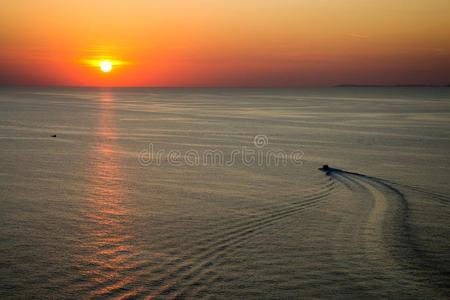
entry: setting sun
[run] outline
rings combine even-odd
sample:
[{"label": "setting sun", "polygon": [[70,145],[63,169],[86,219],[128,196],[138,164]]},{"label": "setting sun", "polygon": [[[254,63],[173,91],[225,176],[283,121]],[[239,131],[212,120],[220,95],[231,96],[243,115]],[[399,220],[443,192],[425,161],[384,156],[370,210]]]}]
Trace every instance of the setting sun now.
[{"label": "setting sun", "polygon": [[102,73],[108,73],[112,72],[112,70],[116,71],[120,68],[122,67],[131,64],[129,63],[131,62],[120,59],[114,58],[114,56],[110,53],[105,53],[105,54],[97,57],[93,57],[89,58],[81,59],[78,61],[83,65],[88,66],[95,69],[95,70],[99,70],[99,68]]},{"label": "setting sun", "polygon": [[107,73],[109,73],[112,69],[112,63],[109,61],[102,61],[100,64],[100,68],[102,72]]}]

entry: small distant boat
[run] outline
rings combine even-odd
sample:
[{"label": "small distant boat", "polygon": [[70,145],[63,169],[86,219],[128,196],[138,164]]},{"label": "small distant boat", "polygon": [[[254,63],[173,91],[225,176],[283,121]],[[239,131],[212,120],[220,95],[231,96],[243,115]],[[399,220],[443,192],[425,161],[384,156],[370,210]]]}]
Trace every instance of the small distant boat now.
[{"label": "small distant boat", "polygon": [[337,170],[338,169],[331,168],[326,164],[324,165],[320,168],[318,169],[321,171],[326,173],[326,175],[328,175],[332,172]]},{"label": "small distant boat", "polygon": [[325,171],[329,171],[330,169],[330,168],[326,163],[325,166],[324,164],[322,168],[320,168],[320,170]]},{"label": "small distant boat", "polygon": [[52,135],[50,136],[54,138],[56,137],[56,134]]}]

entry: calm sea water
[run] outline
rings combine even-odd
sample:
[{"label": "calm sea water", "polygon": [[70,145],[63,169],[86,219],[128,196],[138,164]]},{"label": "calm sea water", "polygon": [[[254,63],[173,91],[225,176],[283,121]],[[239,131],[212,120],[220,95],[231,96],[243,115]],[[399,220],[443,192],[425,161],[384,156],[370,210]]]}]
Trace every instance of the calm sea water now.
[{"label": "calm sea water", "polygon": [[[282,90],[198,89],[25,89],[2,88],[0,92],[0,298],[207,298],[216,299],[247,298],[341,298],[444,299],[450,296],[450,89],[426,88],[351,88]],[[317,169],[326,163],[338,169],[327,175]]]}]

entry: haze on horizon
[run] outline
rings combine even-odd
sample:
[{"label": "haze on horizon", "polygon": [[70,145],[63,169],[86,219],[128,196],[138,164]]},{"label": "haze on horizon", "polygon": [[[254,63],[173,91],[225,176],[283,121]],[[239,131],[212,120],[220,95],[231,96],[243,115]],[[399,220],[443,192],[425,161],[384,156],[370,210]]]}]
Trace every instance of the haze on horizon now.
[{"label": "haze on horizon", "polygon": [[[377,85],[414,84],[444,85],[450,83],[450,2],[446,0],[407,0],[403,1],[381,0],[377,1],[357,0],[338,1],[328,0],[287,0],[247,1],[227,0],[208,1],[158,0],[99,1],[81,0],[5,0],[0,7],[0,85],[125,86],[250,86],[261,87],[296,86],[324,86],[348,83]],[[107,59],[118,63],[109,74],[103,74],[89,62]]]}]

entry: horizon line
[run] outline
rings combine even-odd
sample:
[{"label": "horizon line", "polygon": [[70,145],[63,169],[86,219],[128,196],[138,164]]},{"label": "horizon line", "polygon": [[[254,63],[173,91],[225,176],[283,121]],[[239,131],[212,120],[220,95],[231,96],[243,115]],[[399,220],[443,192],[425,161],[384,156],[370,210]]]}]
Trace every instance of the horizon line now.
[{"label": "horizon line", "polygon": [[124,86],[106,86],[84,85],[56,85],[51,84],[47,85],[35,84],[0,84],[0,88],[76,88],[109,89],[297,89],[320,88],[399,88],[403,87],[405,88],[409,87],[414,88],[414,87],[437,88],[446,88],[450,87],[450,84],[346,84],[324,85],[319,85],[277,86],[224,86],[216,85],[218,86],[147,86],[141,85],[131,86],[122,85]]}]

